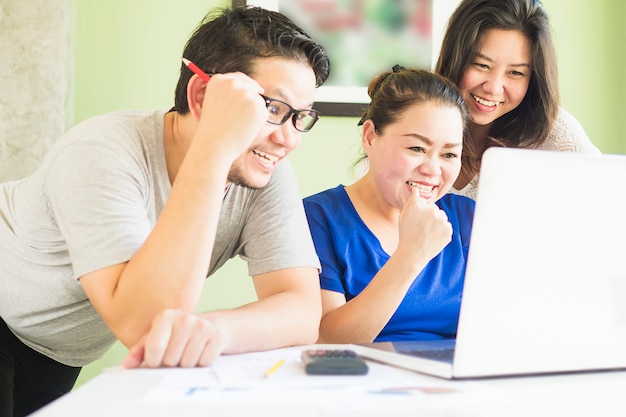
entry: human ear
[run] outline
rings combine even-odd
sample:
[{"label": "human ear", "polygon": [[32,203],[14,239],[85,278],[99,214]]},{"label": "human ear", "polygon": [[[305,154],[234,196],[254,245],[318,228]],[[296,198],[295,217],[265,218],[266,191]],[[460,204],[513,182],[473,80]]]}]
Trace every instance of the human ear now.
[{"label": "human ear", "polygon": [[365,152],[370,148],[371,148],[373,139],[377,136],[376,129],[374,123],[370,118],[363,123],[362,132],[362,146]]},{"label": "human ear", "polygon": [[206,90],[206,83],[201,78],[194,74],[190,79],[187,85],[187,101],[188,107],[192,116],[197,120],[199,120],[201,113],[204,97]]}]

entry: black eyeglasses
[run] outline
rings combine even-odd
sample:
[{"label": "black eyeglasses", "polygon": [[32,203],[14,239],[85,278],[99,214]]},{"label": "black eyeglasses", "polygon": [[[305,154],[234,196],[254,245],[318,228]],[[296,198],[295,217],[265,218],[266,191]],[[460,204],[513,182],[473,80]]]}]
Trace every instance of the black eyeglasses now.
[{"label": "black eyeglasses", "polygon": [[294,126],[298,131],[307,132],[311,129],[320,117],[321,114],[317,111],[313,109],[297,110],[295,109],[285,102],[276,99],[261,95],[265,101],[269,114],[268,122],[277,125],[282,125],[291,117]]}]

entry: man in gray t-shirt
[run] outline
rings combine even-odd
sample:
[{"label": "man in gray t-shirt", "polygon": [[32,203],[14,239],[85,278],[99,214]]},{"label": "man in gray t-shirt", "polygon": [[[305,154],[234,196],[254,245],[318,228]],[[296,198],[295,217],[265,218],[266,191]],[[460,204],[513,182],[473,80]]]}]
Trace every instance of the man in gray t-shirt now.
[{"label": "man in gray t-shirt", "polygon": [[[0,185],[0,405],[0,415],[26,415],[70,389],[81,367],[100,357],[117,338],[130,349],[124,366],[201,366],[210,364],[217,355],[316,342],[321,312],[318,275],[319,264],[309,233],[295,177],[286,157],[320,116],[311,108],[316,87],[325,82],[329,67],[325,51],[284,16],[259,8],[220,10],[203,22],[189,40],[184,51],[185,60],[176,91],[175,106],[171,111],[119,112],[96,117],[77,125],[57,141],[37,171],[28,178]],[[236,254],[246,260],[259,300],[233,310],[195,314],[204,279]]]}]

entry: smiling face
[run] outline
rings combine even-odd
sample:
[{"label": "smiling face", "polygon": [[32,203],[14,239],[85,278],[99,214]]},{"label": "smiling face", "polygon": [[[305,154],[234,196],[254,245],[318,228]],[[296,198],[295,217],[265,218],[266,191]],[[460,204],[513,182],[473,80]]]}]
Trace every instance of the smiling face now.
[{"label": "smiling face", "polygon": [[[267,185],[277,164],[299,145],[303,133],[296,130],[290,117],[283,125],[277,125],[266,123],[249,149],[238,158],[232,165],[228,178],[229,182],[255,188],[261,188]],[[315,75],[312,69],[305,63],[278,57],[259,59],[251,76],[263,87],[265,96],[284,101],[295,109],[309,109],[313,105],[315,90]]]},{"label": "smiling face", "polygon": [[515,30],[487,29],[484,34],[481,46],[460,80],[459,87],[463,94],[468,109],[472,117],[472,123],[479,125],[488,125],[492,123],[498,118],[514,109],[521,103],[525,96],[530,82],[531,72],[531,44],[522,32]]},{"label": "smiling face", "polygon": [[463,133],[463,119],[458,108],[439,105],[432,102],[424,102],[409,107],[397,121],[387,126],[380,135],[376,134],[371,119],[364,123],[363,146],[369,160],[369,174],[375,183],[377,188],[389,205],[401,210],[414,188],[422,197],[434,203],[450,190],[460,171]]}]

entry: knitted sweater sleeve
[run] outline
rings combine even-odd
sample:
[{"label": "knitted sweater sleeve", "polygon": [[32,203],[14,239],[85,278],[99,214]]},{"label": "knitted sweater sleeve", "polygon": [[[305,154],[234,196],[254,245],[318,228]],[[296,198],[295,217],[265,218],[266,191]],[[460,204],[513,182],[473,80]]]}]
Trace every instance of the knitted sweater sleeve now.
[{"label": "knitted sweater sleeve", "polygon": [[560,108],[557,118],[551,131],[543,144],[538,149],[564,152],[587,153],[600,154],[599,149],[592,143],[581,124],[569,113],[565,109]]}]

